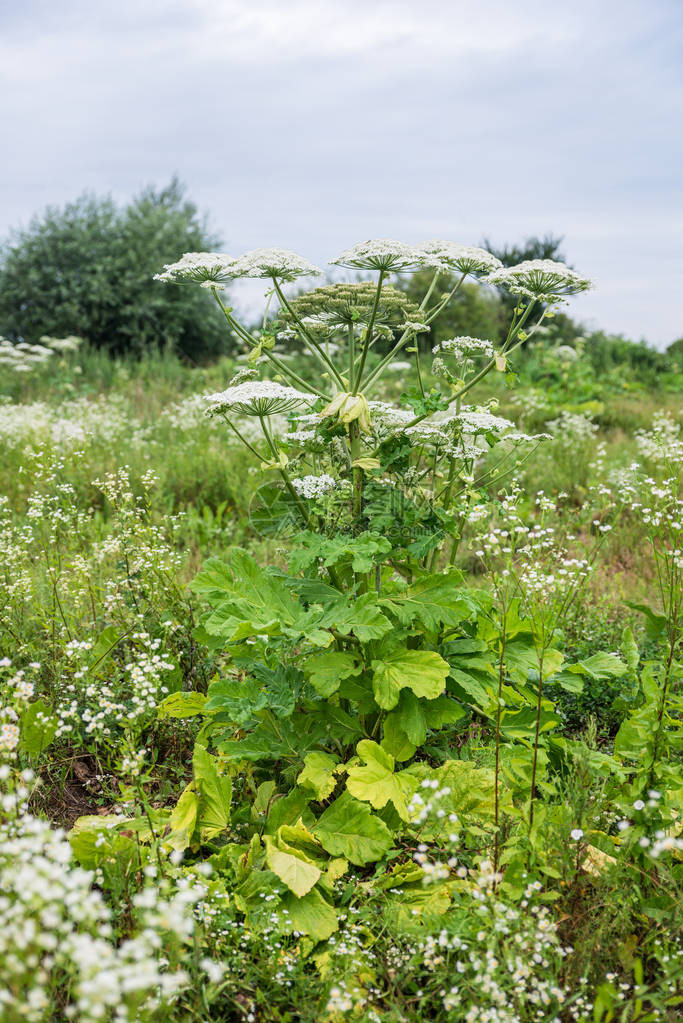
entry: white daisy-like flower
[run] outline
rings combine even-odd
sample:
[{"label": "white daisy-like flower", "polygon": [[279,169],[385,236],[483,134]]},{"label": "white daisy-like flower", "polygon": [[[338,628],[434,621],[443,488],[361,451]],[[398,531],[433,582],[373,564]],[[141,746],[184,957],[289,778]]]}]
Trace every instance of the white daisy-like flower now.
[{"label": "white daisy-like flower", "polygon": [[463,358],[467,356],[485,356],[491,358],[494,354],[494,350],[490,341],[468,336],[458,336],[453,338],[444,340],[435,346],[432,351],[435,356],[440,352],[454,355],[457,358]]},{"label": "white daisy-like flower", "polygon": [[205,400],[210,403],[206,415],[215,415],[231,411],[237,413],[253,416],[269,416],[280,413],[284,413],[302,405],[311,405],[316,399],[315,395],[299,391],[294,388],[270,381],[249,381],[228,388],[224,391],[205,396]]},{"label": "white daisy-like flower", "polygon": [[497,270],[503,266],[502,262],[496,257],[485,249],[468,246],[444,240],[430,240],[421,243],[417,248],[423,253],[424,265],[449,271],[456,271],[466,274],[490,273]]},{"label": "white daisy-like flower", "polygon": [[230,276],[234,278],[276,278],[287,281],[291,281],[301,277],[319,275],[323,272],[303,257],[291,251],[279,248],[258,248],[249,251],[235,259],[231,267]]},{"label": "white daisy-like flower", "polygon": [[376,239],[363,242],[343,251],[339,256],[329,261],[331,264],[360,269],[372,269],[386,272],[416,270],[425,264],[425,256],[417,247],[411,246],[396,240],[386,239]]},{"label": "white daisy-like flower", "polygon": [[154,275],[153,279],[166,283],[220,283],[229,279],[233,276],[229,269],[235,264],[235,259],[227,254],[218,252],[189,252],[184,254],[180,260],[175,263],[165,265],[163,272]]},{"label": "white daisy-like flower", "polygon": [[556,301],[565,297],[585,291],[592,287],[592,282],[558,261],[537,259],[525,261],[512,267],[505,267],[495,271],[486,279],[486,283],[504,287],[513,294],[518,294],[545,302]]}]

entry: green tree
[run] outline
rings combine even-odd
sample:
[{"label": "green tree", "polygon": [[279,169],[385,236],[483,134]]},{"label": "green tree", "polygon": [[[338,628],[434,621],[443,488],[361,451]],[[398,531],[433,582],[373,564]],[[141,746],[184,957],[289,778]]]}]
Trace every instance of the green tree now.
[{"label": "green tree", "polygon": [[550,234],[541,238],[534,236],[529,237],[520,244],[516,245],[505,245],[501,247],[496,247],[487,239],[482,243],[484,247],[499,259],[506,266],[512,266],[524,261],[538,259],[548,259],[563,262],[567,262],[561,249],[563,237]]},{"label": "green tree", "polygon": [[675,365],[683,368],[683,337],[681,337],[671,343],[666,350],[666,354],[672,361]]},{"label": "green tree", "polygon": [[194,205],[184,197],[184,189],[176,179],[159,191],[149,188],[120,208],[110,197],[82,196],[62,209],[49,208],[6,242],[0,254],[0,334],[12,340],[38,341],[43,333],[53,336],[80,335],[93,345],[117,354],[125,352],[139,353],[151,347],[170,348],[196,360],[224,351],[229,334],[212,297],[195,288],[172,288],[151,280],[164,264],[176,261],[183,252],[215,249],[218,243]]},{"label": "green tree", "polygon": [[[460,288],[453,299],[431,324],[431,332],[421,337],[421,345],[432,347],[444,339],[459,335],[469,335],[488,339],[497,344],[504,339],[507,328],[502,304],[496,292],[491,289],[483,289],[477,285],[465,282]],[[401,281],[403,289],[413,301],[419,301],[429,285],[434,271],[422,270]],[[445,272],[439,279],[437,292],[446,293],[454,287],[457,278]]]}]

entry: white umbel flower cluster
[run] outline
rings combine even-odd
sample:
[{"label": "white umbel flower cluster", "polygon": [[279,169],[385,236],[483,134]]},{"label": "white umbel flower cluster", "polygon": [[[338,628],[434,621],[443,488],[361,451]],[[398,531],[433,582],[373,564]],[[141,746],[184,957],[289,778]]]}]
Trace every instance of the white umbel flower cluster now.
[{"label": "white umbel flower cluster", "polygon": [[41,365],[45,365],[54,353],[51,348],[41,344],[31,344],[27,342],[21,342],[14,344],[4,338],[0,338],[0,366],[5,365],[17,372],[29,372]]},{"label": "white umbel flower cluster", "polygon": [[234,260],[231,269],[230,276],[234,278],[276,278],[286,281],[290,281],[300,277],[320,275],[322,271],[303,257],[291,251],[279,248],[256,248],[245,253]]},{"label": "white umbel flower cluster", "polygon": [[422,265],[446,271],[455,271],[465,274],[488,274],[503,267],[502,262],[496,257],[485,249],[468,246],[444,240],[430,240],[421,243],[417,248],[422,255],[423,261]]},{"label": "white umbel flower cluster", "polygon": [[592,285],[590,280],[581,276],[564,264],[556,261],[537,259],[525,261],[512,267],[504,267],[495,271],[486,279],[486,283],[504,287],[512,293],[547,302],[558,301],[565,297],[588,290]]},{"label": "white umbel flower cluster", "polygon": [[514,424],[508,419],[495,415],[485,408],[465,407],[459,412],[447,412],[438,420],[443,427],[447,424],[458,432],[471,435],[476,435],[494,432],[500,434],[514,429]]},{"label": "white umbel flower cluster", "polygon": [[372,400],[368,402],[371,415],[371,420],[373,427],[391,430],[407,426],[415,417],[413,412],[395,407],[385,402],[377,400]]},{"label": "white umbel flower cluster", "polygon": [[412,441],[422,444],[447,445],[450,444],[450,438],[439,427],[438,423],[423,422],[405,429],[405,435],[409,437]]},{"label": "white umbel flower cluster", "polygon": [[494,350],[490,341],[468,336],[459,336],[442,341],[432,349],[433,354],[448,353],[458,359],[481,356],[491,358],[494,354]]},{"label": "white umbel flower cluster", "polygon": [[225,282],[233,276],[229,269],[235,264],[235,259],[227,254],[218,252],[187,252],[177,262],[165,265],[163,273],[155,274],[153,279],[163,282],[213,284]]},{"label": "white umbel flower cluster", "polygon": [[360,269],[372,269],[386,272],[397,271],[416,270],[425,264],[424,256],[420,249],[395,240],[387,239],[375,239],[360,243],[344,251],[334,259],[330,260],[331,264]]},{"label": "white umbel flower cluster", "polygon": [[296,478],[292,480],[292,485],[297,494],[308,499],[316,499],[333,490],[336,486],[336,480],[328,474],[322,474],[320,475],[310,475],[300,478]]},{"label": "white umbel flower cluster", "polygon": [[578,351],[574,348],[568,345],[560,345],[553,349],[550,353],[564,363],[568,363],[576,361],[580,357]]},{"label": "white umbel flower cluster", "polygon": [[584,442],[593,438],[599,431],[599,425],[593,422],[590,414],[582,413],[573,413],[563,409],[559,417],[548,422],[548,428],[552,434],[569,447],[573,446],[575,442]]},{"label": "white umbel flower cluster", "polygon": [[70,335],[63,338],[59,338],[43,335],[40,339],[40,344],[60,354],[64,354],[77,351],[83,343],[83,338],[75,335]]},{"label": "white umbel flower cluster", "polygon": [[213,252],[187,253],[176,263],[165,265],[164,272],[154,275],[154,279],[164,282],[186,283],[199,283],[206,287],[213,287],[237,278],[277,278],[284,281],[291,281],[303,276],[319,275],[321,271],[302,256],[288,250],[277,248],[256,248],[236,257],[232,257],[224,253]]},{"label": "white umbel flower cluster", "polygon": [[299,391],[295,388],[270,381],[250,381],[228,388],[224,391],[204,396],[209,405],[207,415],[214,415],[230,412],[253,416],[268,416],[289,411],[294,408],[304,405],[311,405],[316,399],[315,395]]}]

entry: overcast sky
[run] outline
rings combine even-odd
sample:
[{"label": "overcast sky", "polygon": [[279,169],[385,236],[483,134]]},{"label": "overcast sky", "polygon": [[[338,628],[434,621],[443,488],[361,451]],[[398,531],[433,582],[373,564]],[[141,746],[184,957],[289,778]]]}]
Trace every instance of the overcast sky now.
[{"label": "overcast sky", "polygon": [[0,0],[0,123],[2,128],[0,234],[25,224],[47,204],[63,204],[87,189],[125,200],[147,184],[163,185],[177,173],[233,255],[262,244],[293,248],[320,265],[350,244],[372,237],[393,237],[409,242],[435,237],[478,245],[485,235],[497,245],[548,232],[563,235],[567,260],[596,281],[596,292],[572,300],[571,313],[592,325],[664,346],[683,332],[683,0],[418,0],[60,0]]}]

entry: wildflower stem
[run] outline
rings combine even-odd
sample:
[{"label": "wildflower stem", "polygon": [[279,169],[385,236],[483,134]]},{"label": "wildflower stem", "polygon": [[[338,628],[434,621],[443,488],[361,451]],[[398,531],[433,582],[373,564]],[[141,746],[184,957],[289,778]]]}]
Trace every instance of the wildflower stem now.
[{"label": "wildflower stem", "polygon": [[539,742],[542,698],[544,656],[546,647],[544,646],[541,651],[539,657],[539,674],[537,694],[535,727],[532,768],[530,791],[529,830],[533,827],[535,797]]},{"label": "wildflower stem", "polygon": [[506,636],[507,628],[507,604],[503,601],[501,611],[501,632],[498,671],[498,682],[496,716],[495,751],[495,760],[494,821],[495,825],[494,848],[494,872],[497,872],[499,857],[499,831],[500,827],[499,810],[500,762],[500,746],[502,703],[502,692],[505,669]]},{"label": "wildflower stem", "polygon": [[425,321],[426,324],[430,324],[450,302],[462,285],[468,273],[463,273],[451,290],[429,313]]},{"label": "wildflower stem", "polygon": [[[415,332],[410,328],[406,328],[393,349],[386,355],[369,375],[365,383],[364,390],[366,394],[371,393],[372,388],[385,367],[405,346]],[[436,317],[455,295],[465,279],[465,273],[459,279],[456,285],[446,297],[424,321],[427,325]],[[420,307],[422,309],[431,293],[439,273],[438,271]]]},{"label": "wildflower stem", "polygon": [[376,292],[369,320],[366,328],[365,339],[359,364],[353,384],[353,396],[358,393],[362,379],[362,375],[370,345],[372,341],[372,336],[386,271],[380,269]]},{"label": "wildflower stem", "polygon": [[667,698],[667,693],[676,644],[676,638],[675,635],[670,643],[669,653],[666,664],[661,696],[661,700],[653,739],[652,758],[648,774],[648,787],[652,787],[654,780],[654,776],[659,750],[659,743]]},{"label": "wildflower stem", "polygon": [[222,418],[233,431],[239,439],[259,461],[263,460],[262,456],[257,449],[252,446],[240,432],[229,418],[225,414]]},{"label": "wildflower stem", "polygon": [[420,304],[419,309],[424,310],[432,294],[441,273],[440,269],[437,269],[433,276],[430,284]]},{"label": "wildflower stem", "polygon": [[348,386],[350,387],[354,377],[355,367],[355,334],[353,324],[351,324],[348,329],[349,359],[349,369]]},{"label": "wildflower stem", "polygon": [[[290,495],[296,504],[302,516],[306,526],[310,527],[310,517],[307,509],[302,499],[293,486],[290,478],[284,466],[279,465],[278,470]],[[276,462],[279,462],[279,453],[277,447],[272,439],[263,416],[259,416],[262,429],[270,450]]]},{"label": "wildflower stem", "polygon": [[422,378],[420,367],[419,356],[419,346],[417,336],[415,339],[415,361],[416,371],[419,389],[422,396],[424,399],[425,393]]},{"label": "wildflower stem", "polygon": [[[305,390],[311,391],[327,401],[331,400],[329,396],[313,384],[307,382],[283,363],[268,349],[263,349],[263,353],[277,368],[286,378]],[[257,348],[257,344],[247,330],[230,314],[230,310],[223,304],[216,289],[211,290],[229,325],[251,349]]]},{"label": "wildflower stem", "polygon": [[[353,466],[352,471],[352,513],[354,521],[360,530],[360,520],[362,515],[363,501],[363,469],[359,466]],[[352,464],[361,456],[360,438],[360,430],[357,421],[353,420],[349,425],[349,436],[351,460]]]},{"label": "wildflower stem", "polygon": [[281,303],[296,324],[303,339],[313,353],[318,359],[330,372],[342,390],[344,389],[344,383],[334,364],[331,360],[323,351],[307,329],[289,302],[275,277],[272,277],[276,293]]}]

